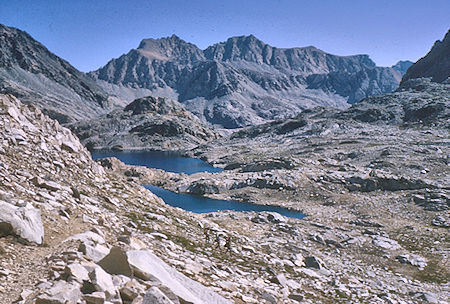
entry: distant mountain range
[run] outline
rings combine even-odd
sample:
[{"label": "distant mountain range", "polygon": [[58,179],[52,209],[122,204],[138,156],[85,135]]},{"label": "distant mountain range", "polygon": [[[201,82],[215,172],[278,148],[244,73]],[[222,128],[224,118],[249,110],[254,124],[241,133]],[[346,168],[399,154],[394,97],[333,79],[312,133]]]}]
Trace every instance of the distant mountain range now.
[{"label": "distant mountain range", "polygon": [[131,50],[117,59],[113,59],[100,69],[90,73],[106,91],[121,99],[140,96],[131,96],[129,89],[147,90],[152,94],[159,96],[168,96],[181,102],[186,108],[211,125],[227,128],[236,128],[291,116],[305,109],[319,105],[338,107],[345,107],[366,97],[393,91],[397,88],[405,69],[404,65],[399,64],[399,68],[378,67],[367,55],[339,56],[328,54],[314,47],[292,48],[286,49],[273,47],[259,40],[254,35],[229,38],[226,42],[214,44],[204,51],[174,35],[167,38],[142,40],[137,49]]},{"label": "distant mountain range", "polygon": [[113,59],[100,69],[86,74],[79,71],[21,30],[0,25],[0,93],[11,93],[27,103],[37,104],[47,115],[66,124],[88,119],[94,119],[117,108],[122,108],[137,98],[148,96],[168,97],[177,102],[211,126],[231,129],[291,117],[304,109],[316,106],[327,106],[344,108],[366,97],[391,92],[397,88],[403,74],[407,71],[405,79],[429,76],[435,81],[443,81],[448,78],[450,69],[449,33],[442,41],[438,41],[427,56],[411,67],[411,62],[401,61],[392,67],[378,67],[367,55],[339,56],[328,54],[312,46],[286,49],[273,47],[252,36],[233,37],[202,50],[174,35],[167,38],[142,40],[137,49],[133,49],[117,59]]}]

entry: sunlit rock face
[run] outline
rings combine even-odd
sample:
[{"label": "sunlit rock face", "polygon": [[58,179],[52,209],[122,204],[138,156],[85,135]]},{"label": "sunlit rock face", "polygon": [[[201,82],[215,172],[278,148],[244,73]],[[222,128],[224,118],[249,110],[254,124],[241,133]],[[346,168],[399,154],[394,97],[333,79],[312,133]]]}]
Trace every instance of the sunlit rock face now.
[{"label": "sunlit rock face", "polygon": [[38,105],[46,114],[62,123],[66,123],[88,117],[94,117],[110,110],[110,104],[107,93],[85,74],[79,71],[66,61],[52,53],[48,49],[25,32],[18,29],[5,26],[0,24],[0,93],[12,94],[25,103]]}]

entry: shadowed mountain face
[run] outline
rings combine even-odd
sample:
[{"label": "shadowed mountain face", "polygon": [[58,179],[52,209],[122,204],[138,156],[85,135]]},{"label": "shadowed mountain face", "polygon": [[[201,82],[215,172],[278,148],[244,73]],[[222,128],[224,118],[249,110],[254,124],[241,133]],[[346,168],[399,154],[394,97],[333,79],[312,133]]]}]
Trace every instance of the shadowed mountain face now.
[{"label": "shadowed mountain face", "polygon": [[21,98],[22,102],[35,104],[41,107],[45,113],[63,123],[88,117],[93,117],[105,112],[108,107],[107,94],[94,81],[62,59],[55,55],[25,32],[17,29],[5,26],[0,24],[0,93],[9,93]]},{"label": "shadowed mountain face", "polygon": [[401,77],[401,72],[391,68],[376,67],[374,62],[366,55],[346,56],[331,55],[313,47],[283,49],[270,46],[252,36],[231,37],[225,42],[215,44],[202,51],[194,45],[186,42],[175,36],[159,39],[147,39],[142,41],[139,47],[120,57],[112,60],[99,70],[89,73],[109,92],[121,98],[131,98],[121,94],[126,89],[146,90],[155,96],[169,96],[183,103],[186,108],[211,125],[229,128],[234,128],[262,123],[269,120],[289,117],[304,109],[319,105],[326,106],[345,107],[366,97],[396,90]]},{"label": "shadowed mountain face", "polygon": [[436,41],[434,45],[427,55],[419,60],[412,66],[408,70],[404,77],[403,77],[402,81],[406,81],[410,79],[418,78],[423,77],[430,77],[435,82],[443,82],[450,77],[450,30],[449,30],[442,41]]}]

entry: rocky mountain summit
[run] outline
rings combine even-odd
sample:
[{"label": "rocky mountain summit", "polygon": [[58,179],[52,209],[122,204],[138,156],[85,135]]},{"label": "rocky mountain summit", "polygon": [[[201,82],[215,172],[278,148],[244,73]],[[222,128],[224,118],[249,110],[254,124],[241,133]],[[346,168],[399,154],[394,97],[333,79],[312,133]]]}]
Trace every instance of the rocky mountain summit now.
[{"label": "rocky mountain summit", "polygon": [[402,73],[392,68],[376,67],[374,62],[366,55],[344,56],[331,55],[313,47],[283,49],[270,46],[251,35],[231,38],[224,42],[213,45],[203,51],[175,36],[158,39],[146,39],[141,42],[139,47],[120,57],[112,60],[98,70],[90,73],[107,91],[122,98],[130,98],[128,90],[128,96],[122,95],[124,88],[130,89],[149,90],[155,95],[169,96],[184,104],[187,109],[209,124],[227,128],[234,128],[261,123],[269,120],[292,116],[304,109],[319,105],[339,107],[344,107],[365,97],[393,91],[397,88]]},{"label": "rocky mountain summit", "polygon": [[447,80],[450,76],[450,29],[445,36],[442,41],[436,41],[429,53],[424,57],[417,61],[407,72],[401,81],[406,81],[410,79],[425,77],[432,78],[432,81],[439,82],[443,82]]},{"label": "rocky mountain summit", "polygon": [[401,72],[402,76],[406,74],[407,70],[415,63],[407,60],[405,61],[400,61],[396,63],[396,64],[392,66],[392,68],[400,72]]},{"label": "rocky mountain summit", "polygon": [[92,120],[82,121],[70,126],[81,140],[82,143],[90,149],[150,150],[189,150],[199,145],[217,138],[217,133],[203,125],[197,117],[185,110],[183,106],[176,101],[161,97],[144,97],[134,101],[122,109],[116,110]]},{"label": "rocky mountain summit", "polygon": [[64,60],[53,54],[44,46],[35,40],[27,33],[15,28],[5,26],[0,24],[0,93],[13,94],[24,102],[38,105],[49,116],[65,123],[88,117],[94,117],[110,110],[110,103],[104,90],[91,79]]}]

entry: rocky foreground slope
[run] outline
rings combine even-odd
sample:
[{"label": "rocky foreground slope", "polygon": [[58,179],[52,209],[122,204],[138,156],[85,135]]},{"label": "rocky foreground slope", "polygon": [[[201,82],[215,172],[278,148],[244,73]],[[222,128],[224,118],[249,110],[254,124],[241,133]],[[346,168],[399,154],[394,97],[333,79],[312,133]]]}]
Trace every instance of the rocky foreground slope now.
[{"label": "rocky foreground slope", "polygon": [[154,96],[165,96],[173,98],[184,104],[187,109],[195,114],[208,124],[226,128],[235,128],[262,123],[269,120],[285,118],[298,113],[303,109],[320,105],[325,106],[344,107],[365,97],[390,92],[396,89],[403,73],[393,68],[377,67],[367,55],[343,56],[331,55],[313,47],[283,49],[269,46],[252,35],[229,38],[226,42],[214,44],[203,51],[174,35],[167,38],[143,40],[137,48],[122,56],[107,63],[104,67],[90,73],[106,91],[121,98],[129,98],[130,90],[150,90]]},{"label": "rocky foreground slope", "polygon": [[[199,217],[168,207],[159,199],[139,185],[109,174],[91,159],[90,155],[71,132],[45,116],[36,107],[23,105],[11,95],[0,95],[0,236],[0,303],[192,303],[231,303],[228,300],[177,271],[173,266],[193,270],[184,272],[193,278],[204,267],[220,267],[206,257],[202,259],[184,247],[197,249],[193,244],[199,244],[200,222],[207,224]],[[161,260],[158,255],[172,261],[170,266]],[[207,280],[209,274],[202,280],[211,286],[215,280]]]},{"label": "rocky foreground slope", "polygon": [[[229,147],[240,155],[227,152],[200,152],[234,168],[214,177],[202,174],[189,177],[201,184],[223,181],[230,183],[234,177],[238,186],[230,192],[220,190],[216,195],[257,202],[284,205],[303,210],[309,215],[306,220],[288,219],[276,214],[227,212],[199,215],[169,207],[141,186],[138,177],[150,177],[148,169],[127,167],[116,160],[104,160],[101,167],[90,159],[89,154],[70,132],[32,106],[25,106],[11,96],[1,96],[0,103],[0,209],[1,252],[0,281],[1,303],[117,303],[309,303],[379,303],[444,302],[447,297],[448,253],[445,245],[448,241],[446,213],[448,206],[440,155],[448,153],[442,133],[397,130],[401,135],[381,133],[377,128],[352,141],[339,129],[331,127],[337,139],[329,139],[326,127],[316,139],[304,138],[294,130],[285,132],[295,124],[272,126],[288,135],[282,144],[275,142],[259,149],[245,138],[237,139]],[[405,148],[401,141],[410,131],[419,144],[412,155],[426,165],[415,180],[385,176],[379,171],[364,176],[382,164],[366,153],[383,148],[383,157],[391,159]],[[233,237],[232,253],[227,253],[204,240],[202,226]],[[343,153],[371,134],[377,134],[397,144],[394,148],[382,143],[362,145],[355,154]],[[174,184],[175,179],[187,186],[186,176],[171,175],[166,184]],[[382,189],[385,178],[395,182],[400,189]],[[302,138],[295,146],[288,139],[290,135]],[[332,147],[331,154],[318,157],[325,147]],[[376,180],[375,189],[365,188],[371,180]],[[369,163],[361,167],[353,159]],[[292,159],[287,159],[284,151],[292,153]],[[259,158],[263,151],[268,157]],[[117,168],[131,171],[127,174]],[[416,189],[405,191],[401,187]]]},{"label": "rocky foreground slope", "polygon": [[62,123],[66,123],[88,117],[94,117],[110,110],[111,102],[104,90],[85,74],[79,71],[67,62],[49,51],[46,47],[21,30],[0,24],[0,93],[7,94],[13,94],[24,102],[38,105],[46,114]]},{"label": "rocky foreground slope", "polygon": [[161,97],[156,98],[151,96],[137,99],[122,109],[113,111],[98,118],[79,122],[69,126],[80,139],[82,143],[90,149],[148,150],[188,150],[217,138],[218,134],[206,126],[193,114],[185,110],[183,106],[176,101]]},{"label": "rocky foreground slope", "polygon": [[[346,110],[319,108],[305,111],[295,117],[244,129],[192,150],[189,154],[226,169],[221,173],[199,173],[187,176],[139,167],[126,166],[115,160],[104,161],[113,171],[141,182],[155,184],[170,190],[223,199],[231,199],[259,204],[276,205],[302,211],[308,215],[306,219],[299,221],[280,217],[270,220],[263,215],[251,215],[244,213],[217,213],[210,217],[246,237],[253,257],[264,257],[266,270],[272,272],[277,264],[287,271],[284,276],[300,284],[301,302],[326,303],[446,303],[450,295],[448,251],[450,220],[450,194],[448,158],[449,152],[449,125],[450,85],[434,83],[427,79],[415,79],[404,83],[403,87],[394,93],[367,99]],[[304,265],[295,260],[299,253],[303,258]],[[294,286],[286,282],[287,289],[291,291]],[[231,218],[240,222],[238,228]]]}]

